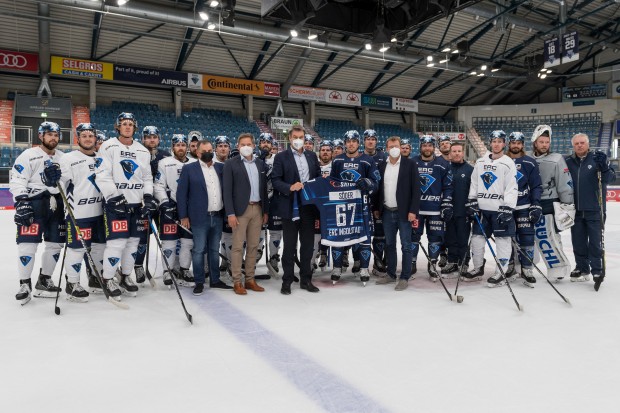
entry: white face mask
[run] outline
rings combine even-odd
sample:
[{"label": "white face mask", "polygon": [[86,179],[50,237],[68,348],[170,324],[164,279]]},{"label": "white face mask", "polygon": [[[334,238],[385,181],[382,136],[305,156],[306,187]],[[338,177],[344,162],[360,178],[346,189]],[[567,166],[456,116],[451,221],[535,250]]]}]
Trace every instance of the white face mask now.
[{"label": "white face mask", "polygon": [[292,143],[293,148],[297,150],[298,150],[303,147],[304,142],[303,139],[294,139]]},{"label": "white face mask", "polygon": [[396,147],[393,147],[389,149],[389,154],[392,158],[396,158],[400,156],[400,148]]},{"label": "white face mask", "polygon": [[239,149],[241,156],[246,157],[250,156],[253,152],[253,148],[250,146],[244,146]]}]

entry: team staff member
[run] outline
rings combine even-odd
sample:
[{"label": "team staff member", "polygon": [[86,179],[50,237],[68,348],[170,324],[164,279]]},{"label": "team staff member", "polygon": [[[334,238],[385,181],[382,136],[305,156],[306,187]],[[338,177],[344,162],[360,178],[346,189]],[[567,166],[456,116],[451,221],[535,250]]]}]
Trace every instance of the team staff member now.
[{"label": "team staff member", "polygon": [[[239,295],[247,295],[247,289],[258,292],[265,290],[257,284],[254,278],[255,273],[257,249],[259,244],[262,226],[268,222],[269,201],[267,187],[267,168],[262,160],[253,156],[255,147],[254,138],[250,133],[244,133],[239,136],[236,143],[241,155],[227,161],[224,166],[224,202],[228,223],[233,232],[231,256],[232,273],[235,293]],[[245,285],[241,284],[244,247],[244,241],[246,245],[245,276]]]},{"label": "team staff member", "polygon": [[[605,277],[605,269],[603,263],[602,235],[603,237],[606,202],[606,192],[607,184],[613,181],[615,173],[610,165],[606,154],[600,151],[593,152],[589,150],[589,137],[585,134],[580,133],[573,136],[572,141],[574,154],[565,159],[574,182],[574,193],[576,213],[575,222],[571,229],[571,235],[576,266],[575,270],[571,274],[571,281],[588,281],[590,269],[594,278],[594,289],[598,290]],[[600,186],[602,193],[598,192]]]},{"label": "team staff member", "polygon": [[275,158],[271,177],[274,193],[272,200],[273,212],[282,218],[284,248],[282,257],[283,277],[281,293],[287,295],[291,294],[291,285],[294,279],[294,259],[297,248],[298,237],[300,242],[300,287],[310,292],[318,292],[319,290],[312,282],[312,273],[311,266],[314,236],[315,220],[317,216],[316,206],[308,205],[300,207],[300,219],[293,222],[293,202],[295,197],[299,197],[299,193],[305,182],[321,176],[321,172],[318,159],[315,153],[310,151],[304,151],[304,129],[299,126],[294,126],[289,132],[289,140],[291,148],[277,154]]},{"label": "team staff member", "polygon": [[401,141],[398,136],[389,137],[386,144],[389,155],[387,162],[380,163],[378,167],[381,177],[378,190],[373,202],[373,213],[376,218],[382,217],[385,234],[386,259],[387,263],[387,276],[376,281],[377,284],[385,284],[395,282],[397,258],[396,247],[396,236],[399,232],[402,252],[401,272],[398,282],[395,287],[395,291],[402,291],[408,287],[408,281],[411,276],[411,269],[413,253],[411,238],[411,224],[419,213],[420,199],[420,183],[416,163],[412,160],[401,155],[400,149]]},{"label": "team staff member", "polygon": [[178,214],[182,225],[192,231],[193,235],[192,261],[195,286],[193,291],[193,295],[200,295],[204,292],[205,274],[205,253],[208,253],[208,266],[210,277],[210,288],[228,289],[232,288],[220,280],[218,267],[219,259],[218,253],[223,225],[223,173],[224,165],[214,162],[213,145],[207,141],[200,141],[196,151],[199,161],[187,163],[183,166],[179,180],[176,194]]}]

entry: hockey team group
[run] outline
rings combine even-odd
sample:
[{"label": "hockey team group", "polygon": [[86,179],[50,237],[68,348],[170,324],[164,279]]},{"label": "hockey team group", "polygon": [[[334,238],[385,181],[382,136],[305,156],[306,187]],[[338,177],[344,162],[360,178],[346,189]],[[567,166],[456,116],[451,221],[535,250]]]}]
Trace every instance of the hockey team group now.
[{"label": "hockey team group", "polygon": [[[138,284],[154,281],[148,269],[149,250],[157,249],[164,265],[163,283],[191,288],[195,295],[203,294],[204,288],[231,290],[240,295],[265,290],[256,282],[255,266],[263,257],[271,276],[282,279],[281,294],[289,295],[295,282],[308,293],[320,291],[312,282],[313,274],[331,264],[331,280],[336,284],[346,273],[352,251],[352,272],[365,286],[373,273],[379,286],[393,283],[396,291],[406,290],[409,281],[421,272],[416,263],[420,248],[427,259],[426,275],[432,281],[458,277],[460,283],[481,281],[485,272],[485,246],[490,247],[496,270],[485,280],[490,288],[520,279],[525,286],[534,287],[541,267],[549,280],[589,281],[591,273],[597,292],[605,276],[604,235],[606,187],[615,177],[605,153],[590,150],[587,135],[577,134],[572,138],[573,154],[567,157],[552,151],[552,127],[539,124],[531,137],[497,130],[489,136],[490,151],[471,165],[464,160],[465,145],[446,136],[421,135],[418,156],[410,157],[412,144],[393,135],[381,150],[375,130],[347,131],[341,139],[315,141],[298,126],[288,131],[289,148],[279,151],[273,135],[263,132],[257,140],[250,134],[239,135],[235,149],[226,135],[207,141],[199,131],[173,135],[171,153],[159,149],[160,135],[157,126],[143,127],[141,143],[137,138],[138,122],[131,112],[118,115],[115,126],[118,137],[108,138],[90,123],[80,123],[75,130],[78,149],[64,154],[56,147],[63,138],[58,123],[44,121],[38,129],[39,145],[26,150],[15,160],[10,177],[10,191],[14,197],[19,285],[16,299],[24,306],[32,297],[57,297],[61,290],[50,277],[61,260],[67,300],[86,303],[90,293],[103,293],[110,300],[120,301],[122,295],[137,296]],[[559,233],[570,229],[576,268],[571,267]],[[37,249],[42,242],[44,246],[38,278],[33,288],[31,280]],[[82,268],[88,276],[88,288],[79,284]],[[220,274],[229,274],[233,285],[220,278]],[[426,231],[427,249],[420,241]],[[397,252],[397,235],[400,241],[400,263]]]}]

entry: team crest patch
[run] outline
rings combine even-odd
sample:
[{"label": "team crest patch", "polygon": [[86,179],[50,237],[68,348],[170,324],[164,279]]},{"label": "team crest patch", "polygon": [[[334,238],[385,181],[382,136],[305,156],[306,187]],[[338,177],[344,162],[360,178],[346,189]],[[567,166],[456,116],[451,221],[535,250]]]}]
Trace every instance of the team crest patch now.
[{"label": "team crest patch", "polygon": [[524,175],[519,171],[517,171],[516,177],[516,181],[519,182],[521,178],[522,179]]},{"label": "team crest patch", "polygon": [[96,179],[96,175],[94,173],[87,177],[87,179],[91,182],[91,184],[98,190],[96,191],[101,192],[95,181]]},{"label": "team crest patch", "polygon": [[360,254],[364,261],[369,261],[371,253],[370,251],[366,250],[365,250],[360,253]]},{"label": "team crest patch", "polygon": [[505,258],[501,258],[500,260],[499,258],[499,261],[502,267],[506,265],[509,260],[510,259]]},{"label": "team crest patch", "polygon": [[102,158],[96,157],[95,160],[95,167],[97,168],[101,165],[102,161]]},{"label": "team crest patch", "polygon": [[138,165],[132,160],[124,160],[120,161],[121,167],[122,165],[123,172],[127,180],[130,180],[133,176],[138,168]]},{"label": "team crest patch", "polygon": [[341,179],[346,181],[353,182],[357,182],[361,177],[360,173],[354,170],[348,170],[342,171],[340,175]]},{"label": "team crest patch", "polygon": [[57,254],[53,254],[53,259],[56,261],[54,262],[58,262],[58,261],[60,257],[60,253],[55,253]]},{"label": "team crest patch", "polygon": [[19,259],[23,266],[27,266],[30,262],[32,259],[32,257],[30,256],[20,256]]},{"label": "team crest patch", "polygon": [[438,250],[439,252],[440,245],[433,243],[429,245],[429,251],[433,254],[435,254]]},{"label": "team crest patch", "polygon": [[19,164],[15,164],[14,167],[14,168],[17,172],[21,174],[24,169],[24,167],[23,166]]},{"label": "team crest patch", "polygon": [[338,260],[342,254],[341,251],[333,250],[332,251],[334,261]]},{"label": "team crest patch", "polygon": [[420,182],[422,193],[425,193],[435,181],[436,180],[433,176],[429,174],[423,173],[424,174],[420,174]]},{"label": "team crest patch", "polygon": [[113,267],[116,266],[120,259],[116,257],[109,257],[108,260],[109,262]]},{"label": "team crest patch", "polygon": [[497,177],[491,172],[486,172],[481,175],[480,176],[486,189],[488,190],[493,184],[497,179]]},{"label": "team crest patch", "polygon": [[138,247],[137,252],[138,254],[142,254],[146,252],[146,245],[144,244],[139,244]]},{"label": "team crest patch", "polygon": [[163,251],[165,256],[167,257],[165,258],[170,258],[173,252],[171,249],[167,249]]},{"label": "team crest patch", "polygon": [[132,257],[135,261],[137,258],[138,253],[136,252],[135,252],[131,254]]},{"label": "team crest patch", "polygon": [[81,270],[81,265],[83,264],[79,263],[77,263],[72,265],[72,267],[78,274]]}]

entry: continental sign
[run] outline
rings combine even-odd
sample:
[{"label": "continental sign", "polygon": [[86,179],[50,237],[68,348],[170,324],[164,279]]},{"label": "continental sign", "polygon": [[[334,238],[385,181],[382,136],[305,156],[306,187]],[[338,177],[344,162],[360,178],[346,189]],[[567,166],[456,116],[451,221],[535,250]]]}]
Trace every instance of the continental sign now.
[{"label": "continental sign", "polygon": [[51,73],[54,74],[72,76],[94,78],[98,79],[113,80],[114,72],[113,64],[80,59],[76,59],[56,56],[51,56]]},{"label": "continental sign", "polygon": [[203,77],[203,91],[219,92],[265,96],[265,87],[264,82],[260,81],[246,80],[242,79],[208,75],[204,74]]}]

